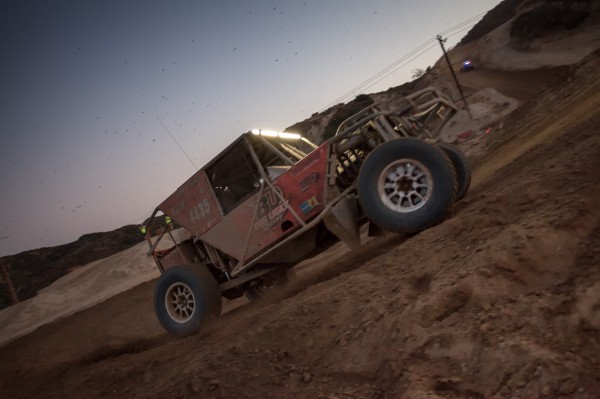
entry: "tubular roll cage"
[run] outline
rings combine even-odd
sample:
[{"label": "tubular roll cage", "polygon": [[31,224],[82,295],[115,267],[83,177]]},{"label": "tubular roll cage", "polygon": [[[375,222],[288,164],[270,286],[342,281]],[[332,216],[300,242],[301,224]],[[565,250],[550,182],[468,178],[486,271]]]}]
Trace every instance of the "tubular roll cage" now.
[{"label": "tubular roll cage", "polygon": [[[226,275],[235,277],[244,273],[241,280],[250,280],[270,271],[278,266],[267,267],[247,273],[249,269],[259,263],[265,257],[319,224],[334,206],[357,189],[355,180],[341,191],[336,185],[338,163],[344,162],[345,153],[352,150],[352,140],[360,134],[360,127],[371,126],[383,142],[409,136],[431,139],[437,136],[446,123],[458,110],[457,106],[437,89],[432,86],[405,97],[406,105],[392,112],[380,111],[375,103],[342,122],[333,137],[326,141],[330,144],[328,150],[329,165],[326,175],[327,184],[324,198],[329,198],[327,190],[333,190],[337,195],[332,199],[328,200],[323,210],[310,221],[305,222],[278,191],[273,184],[247,136],[252,133],[284,163],[290,166],[296,163],[278,149],[263,136],[254,132],[246,132],[242,138],[261,177],[260,183],[259,198],[267,186],[271,189],[301,227],[291,234],[250,261],[246,258],[250,236],[256,219],[256,206],[250,228],[244,244],[243,256],[229,273],[225,270]],[[149,218],[145,236],[150,248],[147,255],[153,257],[160,269],[164,271],[159,259],[161,252],[156,249],[165,234],[169,235],[175,246],[166,251],[178,250],[183,260],[187,258],[181,249],[181,243],[176,240],[172,233],[173,227],[172,223],[168,223],[160,229],[155,241],[152,241],[149,227],[160,210],[157,206]],[[299,149],[289,146],[284,149],[297,158],[302,158],[307,155]],[[428,125],[436,115],[442,122],[430,132]],[[211,260],[215,255],[216,249],[206,243],[203,243]],[[314,149],[318,147],[303,137],[297,138],[310,145]],[[217,253],[219,268],[223,268],[223,261]],[[225,283],[221,286],[221,291],[231,288]]]}]

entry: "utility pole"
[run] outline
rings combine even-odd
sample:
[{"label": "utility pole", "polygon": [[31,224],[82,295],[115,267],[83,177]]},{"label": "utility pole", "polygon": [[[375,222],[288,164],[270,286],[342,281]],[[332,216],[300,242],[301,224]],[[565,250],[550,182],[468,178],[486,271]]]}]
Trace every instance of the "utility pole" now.
[{"label": "utility pole", "polygon": [[437,38],[442,49],[445,58],[449,68],[462,99],[465,105],[466,110],[469,116],[472,121],[474,120],[463,92],[459,82],[453,69],[449,58],[446,52],[445,48],[443,44],[447,39],[442,39],[442,35],[438,35]]},{"label": "utility pole", "polygon": [[[2,257],[0,255],[0,268],[1,270],[11,298],[12,304],[16,304],[19,303],[19,300],[11,280],[7,269],[2,261]],[[0,237],[0,239],[4,239],[9,238],[8,236],[6,237]]]}]

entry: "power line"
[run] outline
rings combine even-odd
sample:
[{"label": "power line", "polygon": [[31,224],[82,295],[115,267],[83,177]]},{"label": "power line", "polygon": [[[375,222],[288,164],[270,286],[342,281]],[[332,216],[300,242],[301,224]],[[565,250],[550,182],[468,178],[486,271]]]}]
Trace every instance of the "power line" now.
[{"label": "power line", "polygon": [[465,25],[471,24],[472,23],[476,20],[477,20],[482,16],[488,13],[486,12],[479,14],[454,26],[446,30],[439,33],[441,35],[443,35],[450,32],[455,30]]},{"label": "power line", "polygon": [[454,36],[460,33],[470,29],[474,26],[476,25],[474,24],[472,25],[470,25],[451,34],[444,37],[448,38]]},{"label": "power line", "polygon": [[352,95],[359,90],[363,89],[363,86],[367,85],[380,76],[404,61],[404,60],[420,50],[424,47],[431,43],[435,42],[435,39],[430,39],[430,40],[422,44],[404,56],[394,62],[365,81],[361,83],[341,96],[336,99],[319,111],[320,112],[340,102],[346,98]]},{"label": "power line", "polygon": [[[340,102],[346,98],[351,96],[359,90],[364,90],[364,86],[369,84],[369,83],[396,66],[412,55],[431,43],[437,42],[436,41],[435,37],[433,37],[393,63],[357,86],[335,100],[320,111],[320,112]],[[486,13],[481,13],[450,28],[440,34],[444,34],[455,30],[473,22]],[[469,29],[472,25],[471,25],[465,29]],[[463,29],[458,32],[464,31]],[[400,68],[396,68],[395,71]],[[371,87],[372,85],[366,86]]]},{"label": "power line", "polygon": [[[399,69],[403,67],[419,57],[430,50],[438,46],[434,42],[432,45],[417,55],[396,68],[389,73],[377,80],[377,81],[366,87],[363,89],[367,89],[373,86],[377,83],[394,73]],[[475,25],[471,25],[451,35],[447,36],[448,37],[454,36],[455,35],[461,32],[469,29]]]},{"label": "power line", "polygon": [[[322,112],[334,105],[337,104],[350,97],[360,90],[364,90],[371,87],[399,69],[437,45],[435,36],[434,36],[407,54],[392,63],[368,79],[342,95],[318,111]],[[484,12],[468,19],[440,33],[442,35],[456,30],[472,23],[488,12]],[[455,32],[451,36],[471,28],[474,24]],[[403,62],[407,59],[417,53],[419,53],[407,62]],[[431,46],[423,51],[420,51],[426,46]]]},{"label": "power line", "polygon": [[383,76],[379,79],[368,86],[364,87],[364,91],[365,90],[373,86],[389,76],[394,73],[398,70],[405,66],[409,63],[418,58],[424,54],[437,46],[437,44],[436,43],[432,43],[429,47],[414,57],[408,60],[404,63],[400,65],[396,68],[391,71],[387,74]]}]

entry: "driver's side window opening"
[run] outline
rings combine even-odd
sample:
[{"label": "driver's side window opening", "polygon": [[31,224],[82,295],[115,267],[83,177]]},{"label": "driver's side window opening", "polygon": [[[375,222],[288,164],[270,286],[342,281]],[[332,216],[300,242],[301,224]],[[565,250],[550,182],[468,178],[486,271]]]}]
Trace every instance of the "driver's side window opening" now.
[{"label": "driver's side window opening", "polygon": [[235,143],[231,149],[220,159],[206,170],[206,172],[213,186],[216,195],[226,215],[232,210],[240,203],[260,187],[260,175],[254,162],[243,139]]}]

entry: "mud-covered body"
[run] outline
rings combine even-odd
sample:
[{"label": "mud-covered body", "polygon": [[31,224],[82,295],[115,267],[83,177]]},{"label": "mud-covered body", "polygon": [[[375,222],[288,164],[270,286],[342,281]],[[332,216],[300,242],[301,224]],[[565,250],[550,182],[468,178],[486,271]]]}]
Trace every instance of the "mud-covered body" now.
[{"label": "mud-covered body", "polygon": [[[162,271],[184,264],[200,263],[209,267],[219,283],[230,283],[221,288],[234,298],[242,292],[233,282],[240,282],[234,277],[252,268],[257,269],[260,275],[275,267],[290,267],[317,247],[320,227],[314,219],[322,219],[328,193],[340,197],[339,191],[333,179],[328,183],[330,148],[328,142],[317,147],[299,138],[279,138],[245,133],[211,162],[197,172],[156,208],[185,229],[190,237],[183,240],[172,237],[177,244],[168,250],[155,250],[151,252]],[[292,145],[308,147],[312,150],[307,155],[298,148],[293,149],[296,157],[278,157],[273,148]],[[167,227],[162,233],[171,234]]]},{"label": "mud-covered body", "polygon": [[[150,251],[163,275],[168,281],[199,276],[212,275],[223,297],[234,298],[257,289],[304,259],[326,249],[339,239],[352,248],[360,245],[359,226],[367,222],[391,231],[419,231],[441,221],[458,193],[455,168],[447,154],[448,150],[422,140],[437,134],[457,109],[453,103],[434,89],[427,89],[406,98],[407,106],[393,112],[383,112],[371,106],[343,122],[334,137],[317,146],[296,134],[259,131],[244,133],[220,154],[198,171],[157,207],[150,221],[161,211],[184,229],[186,235],[176,234],[171,224],[167,224],[154,241],[147,232]],[[189,286],[211,286],[190,281],[174,293],[159,283],[160,293],[173,297],[157,300],[157,313],[180,317],[193,290]],[[167,250],[156,250],[163,235],[169,235],[175,244]],[[210,274],[188,273],[182,267],[207,269]],[[179,321],[171,328],[163,323],[168,330],[180,331]]]},{"label": "mud-covered body", "polygon": [[[237,156],[238,162],[227,170],[228,175],[215,184],[230,184],[226,186],[215,186],[208,174],[214,172],[214,180],[219,178],[214,170],[220,166],[220,159],[197,172],[173,194],[157,207],[182,226],[198,240],[239,261],[250,262],[275,243],[301,228],[323,209],[327,169],[328,145],[324,144],[293,165],[272,165],[268,168],[279,168],[283,173],[273,178],[265,171],[266,180],[257,169],[255,165],[246,164],[243,157],[248,156],[250,151],[262,144],[248,133],[241,136],[236,142],[234,147],[248,147],[236,150],[245,154]],[[243,175],[235,182],[230,179],[234,174]],[[235,190],[241,191],[240,195],[233,194]],[[225,152],[222,156],[227,157],[231,153]],[[274,138],[264,139],[274,142]]]}]

